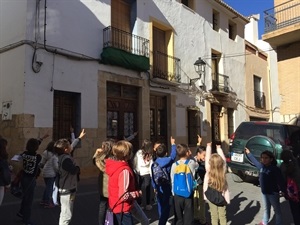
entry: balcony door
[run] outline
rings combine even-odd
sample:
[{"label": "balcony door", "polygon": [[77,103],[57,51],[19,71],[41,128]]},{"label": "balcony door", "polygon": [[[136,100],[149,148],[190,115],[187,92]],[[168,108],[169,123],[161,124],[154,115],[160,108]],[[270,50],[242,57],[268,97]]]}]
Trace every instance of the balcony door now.
[{"label": "balcony door", "polygon": [[111,3],[111,17],[112,35],[112,46],[122,49],[126,51],[131,52],[132,47],[131,46],[131,10],[132,2],[134,1],[128,0],[112,0]]},{"label": "balcony door", "polygon": [[166,32],[156,27],[153,27],[153,72],[155,77],[158,77],[163,79],[167,79],[168,77],[168,72],[167,74],[168,68],[168,62],[167,51],[166,36]]}]

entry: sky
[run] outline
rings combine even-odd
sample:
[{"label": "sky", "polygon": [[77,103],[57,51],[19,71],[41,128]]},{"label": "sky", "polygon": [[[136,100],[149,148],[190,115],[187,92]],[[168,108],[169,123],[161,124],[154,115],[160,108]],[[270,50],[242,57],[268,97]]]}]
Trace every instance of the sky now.
[{"label": "sky", "polygon": [[254,14],[260,14],[260,19],[258,23],[259,25],[259,38],[261,38],[261,36],[264,32],[264,11],[270,9],[274,7],[274,0],[222,0],[226,3],[233,8],[238,12],[243,15],[247,17]]}]

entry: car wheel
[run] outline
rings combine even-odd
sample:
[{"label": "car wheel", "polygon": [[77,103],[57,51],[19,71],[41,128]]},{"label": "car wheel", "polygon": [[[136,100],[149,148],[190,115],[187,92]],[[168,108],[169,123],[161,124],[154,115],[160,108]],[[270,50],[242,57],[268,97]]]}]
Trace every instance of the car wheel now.
[{"label": "car wheel", "polygon": [[232,180],[237,183],[242,183],[243,181],[243,179],[239,176],[237,174],[231,173]]}]

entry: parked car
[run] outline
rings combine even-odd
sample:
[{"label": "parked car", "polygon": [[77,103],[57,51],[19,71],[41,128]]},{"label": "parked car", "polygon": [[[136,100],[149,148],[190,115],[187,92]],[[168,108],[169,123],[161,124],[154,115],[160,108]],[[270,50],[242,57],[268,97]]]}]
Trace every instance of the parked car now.
[{"label": "parked car", "polygon": [[281,152],[287,149],[293,151],[295,157],[300,158],[300,126],[285,124],[258,121],[256,122],[242,122],[231,136],[229,151],[227,158],[228,170],[232,173],[232,177],[235,182],[258,182],[258,178],[259,172],[255,166],[250,161],[244,151],[246,146],[256,158],[260,161],[260,154],[266,150],[273,152],[279,166],[281,162],[280,157]]}]

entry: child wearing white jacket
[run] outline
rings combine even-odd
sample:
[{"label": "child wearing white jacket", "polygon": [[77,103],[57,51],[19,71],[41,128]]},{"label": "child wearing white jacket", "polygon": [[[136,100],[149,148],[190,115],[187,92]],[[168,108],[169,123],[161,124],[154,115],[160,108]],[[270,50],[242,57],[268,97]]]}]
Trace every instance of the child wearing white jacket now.
[{"label": "child wearing white jacket", "polygon": [[145,139],[140,150],[138,150],[135,156],[134,161],[134,168],[140,176],[140,187],[139,187],[142,191],[143,195],[142,196],[142,204],[145,205],[145,209],[147,210],[151,210],[152,209],[151,202],[151,171],[152,159],[153,145],[151,141],[147,139]]}]

